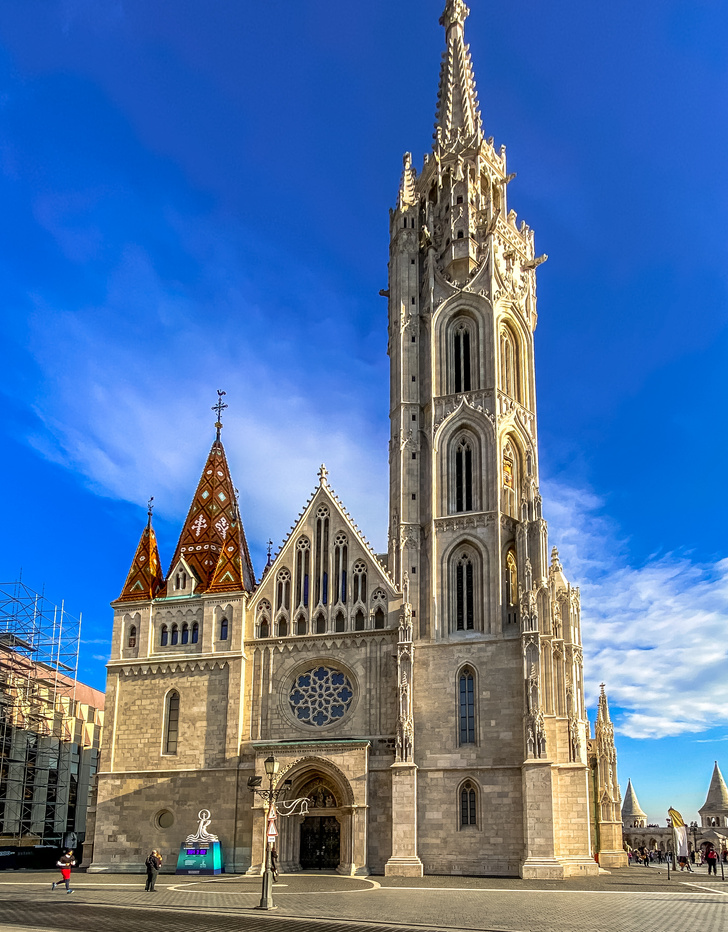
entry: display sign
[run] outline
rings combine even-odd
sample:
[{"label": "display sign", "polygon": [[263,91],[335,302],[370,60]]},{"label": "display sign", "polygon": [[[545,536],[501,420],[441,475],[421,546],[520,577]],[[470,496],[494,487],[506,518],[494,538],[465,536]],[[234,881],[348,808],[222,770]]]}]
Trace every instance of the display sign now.
[{"label": "display sign", "polygon": [[197,874],[219,874],[223,872],[223,865],[221,847],[219,841],[214,841],[204,846],[192,847],[186,844],[181,844],[177,864],[176,873],[192,875]]}]

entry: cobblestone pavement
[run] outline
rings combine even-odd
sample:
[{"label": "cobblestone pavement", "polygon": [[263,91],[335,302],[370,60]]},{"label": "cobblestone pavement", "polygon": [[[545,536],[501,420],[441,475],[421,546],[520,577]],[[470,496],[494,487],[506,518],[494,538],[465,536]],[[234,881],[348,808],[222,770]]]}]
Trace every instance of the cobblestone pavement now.
[{"label": "cobblestone pavement", "polygon": [[277,910],[265,913],[255,909],[260,897],[260,878],[237,876],[198,878],[161,875],[156,894],[145,893],[143,875],[74,875],[74,894],[69,898],[62,889],[51,893],[50,883],[57,875],[43,872],[0,872],[0,932],[193,932],[321,932],[445,932],[658,932],[726,932],[728,928],[728,883],[708,876],[704,869],[691,875],[678,873],[668,881],[666,869],[633,867],[587,879],[570,880],[564,883],[528,882],[513,878],[428,877],[416,880],[401,878],[351,878],[325,874],[283,875],[273,889]]}]

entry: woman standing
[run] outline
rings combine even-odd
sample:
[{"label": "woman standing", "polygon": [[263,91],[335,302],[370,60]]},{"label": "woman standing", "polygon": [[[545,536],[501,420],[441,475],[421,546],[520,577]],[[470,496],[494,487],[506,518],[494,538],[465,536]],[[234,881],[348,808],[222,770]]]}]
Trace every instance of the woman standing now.
[{"label": "woman standing", "polygon": [[154,849],[146,860],[145,864],[147,873],[147,877],[145,891],[151,892],[155,892],[155,885],[156,879],[162,864],[162,858],[158,850]]}]

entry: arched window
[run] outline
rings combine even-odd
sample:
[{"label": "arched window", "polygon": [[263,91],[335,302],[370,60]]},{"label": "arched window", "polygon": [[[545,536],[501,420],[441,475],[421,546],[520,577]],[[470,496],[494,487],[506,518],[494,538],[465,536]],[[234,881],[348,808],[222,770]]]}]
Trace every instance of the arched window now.
[{"label": "arched window", "polygon": [[458,393],[470,391],[472,382],[471,377],[471,328],[469,324],[462,320],[456,322],[452,327],[452,345],[453,373],[451,383],[451,392]]},{"label": "arched window", "polygon": [[188,644],[189,640],[189,627],[187,623],[184,623],[182,627],[181,634],[181,642],[184,646],[184,644]]},{"label": "arched window", "polygon": [[385,617],[384,612],[381,607],[377,607],[374,614],[374,629],[383,629],[385,626]]},{"label": "arched window", "polygon": [[278,624],[278,637],[284,637],[288,635],[288,621],[284,618],[280,618]]},{"label": "arched window", "polygon": [[459,741],[461,745],[475,743],[475,715],[474,692],[474,676],[471,669],[467,668],[460,673],[458,692],[459,722]]},{"label": "arched window", "polygon": [[176,576],[175,585],[175,590],[182,590],[186,589],[187,583],[187,575],[184,571],[180,571]]},{"label": "arched window", "polygon": [[301,614],[297,617],[296,624],[296,633],[299,635],[305,635],[307,632],[307,621],[305,615]]},{"label": "arched window", "polygon": [[455,512],[473,511],[473,458],[471,442],[463,437],[458,443],[455,450]]},{"label": "arched window", "polygon": [[328,604],[328,562],[329,540],[329,509],[324,505],[319,505],[316,514],[315,563],[315,588],[314,605],[323,604]]},{"label": "arched window", "polygon": [[460,797],[460,824],[461,828],[470,827],[477,827],[477,796],[475,788],[470,782],[466,782],[461,788]]},{"label": "arched window", "polygon": [[227,617],[223,617],[220,622],[220,640],[228,640],[228,634],[229,626]]},{"label": "arched window", "polygon": [[173,624],[171,631],[171,645],[178,645],[179,635],[178,628],[177,624]]},{"label": "arched window", "polygon": [[367,571],[366,564],[362,561],[358,561],[354,564],[353,571],[353,599],[354,603],[359,602],[366,602],[367,594]]},{"label": "arched window", "polygon": [[161,646],[168,646],[169,634],[168,627],[165,623],[161,628],[160,642]]},{"label": "arched window", "polygon": [[360,631],[365,629],[365,618],[364,613],[360,608],[355,615],[355,622],[354,627],[356,631]]},{"label": "arched window", "polygon": [[137,630],[135,625],[131,625],[128,631],[128,641],[127,643],[129,648],[135,648],[136,646]]},{"label": "arched window", "polygon": [[320,612],[315,619],[315,634],[321,634],[326,633],[326,621],[325,616]]},{"label": "arched window", "polygon": [[516,557],[514,550],[509,550],[506,557],[504,572],[504,597],[506,620],[506,624],[515,624],[518,620],[518,602],[519,598],[518,589],[518,577]]},{"label": "arched window", "polygon": [[295,594],[295,603],[296,607],[307,607],[309,602],[310,572],[310,560],[311,552],[310,541],[304,537],[298,540],[296,547]]},{"label": "arched window", "polygon": [[465,550],[457,556],[455,564],[455,629],[459,631],[468,630],[474,630],[475,625],[474,618],[474,606],[475,602],[474,587],[474,572],[473,557]]},{"label": "arched window", "polygon": [[279,571],[277,576],[276,597],[276,613],[284,608],[287,612],[290,608],[290,591],[291,577],[288,569],[283,568]]},{"label": "arched window", "polygon": [[347,596],[348,543],[346,535],[341,532],[336,535],[334,551],[334,604],[339,603],[346,604]]},{"label": "arched window", "polygon": [[268,620],[264,618],[261,621],[259,625],[259,638],[266,638],[269,636],[270,628]]},{"label": "arched window", "polygon": [[500,374],[501,378],[500,387],[503,392],[518,402],[521,402],[519,360],[518,346],[515,336],[509,327],[503,325],[500,330]]},{"label": "arched window", "polygon": [[178,692],[172,691],[167,695],[166,706],[165,741],[164,740],[165,754],[177,755],[179,725],[180,697]]},{"label": "arched window", "polygon": [[520,458],[517,448],[512,440],[508,438],[503,449],[502,468],[503,502],[502,510],[514,518],[519,519],[518,505],[520,496],[521,480]]},{"label": "arched window", "polygon": [[199,626],[197,622],[192,624],[191,641],[194,644],[198,643],[199,635]]},{"label": "arched window", "polygon": [[338,612],[335,619],[335,632],[345,632],[345,617],[343,612]]}]

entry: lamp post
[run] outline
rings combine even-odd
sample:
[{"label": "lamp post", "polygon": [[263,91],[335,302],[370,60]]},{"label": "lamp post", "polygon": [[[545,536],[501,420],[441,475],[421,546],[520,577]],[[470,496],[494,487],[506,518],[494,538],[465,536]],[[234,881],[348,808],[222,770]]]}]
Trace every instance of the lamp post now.
[{"label": "lamp post", "polygon": [[274,780],[280,769],[280,762],[272,755],[264,761],[264,768],[269,780],[269,789],[259,789],[263,778],[259,776],[253,776],[248,779],[248,788],[256,795],[260,796],[266,803],[265,854],[265,860],[261,899],[258,908],[267,910],[275,908],[272,895],[273,875],[271,860],[272,841],[268,834],[271,812],[279,796],[291,786],[291,780],[286,780],[279,788],[274,788]]}]

